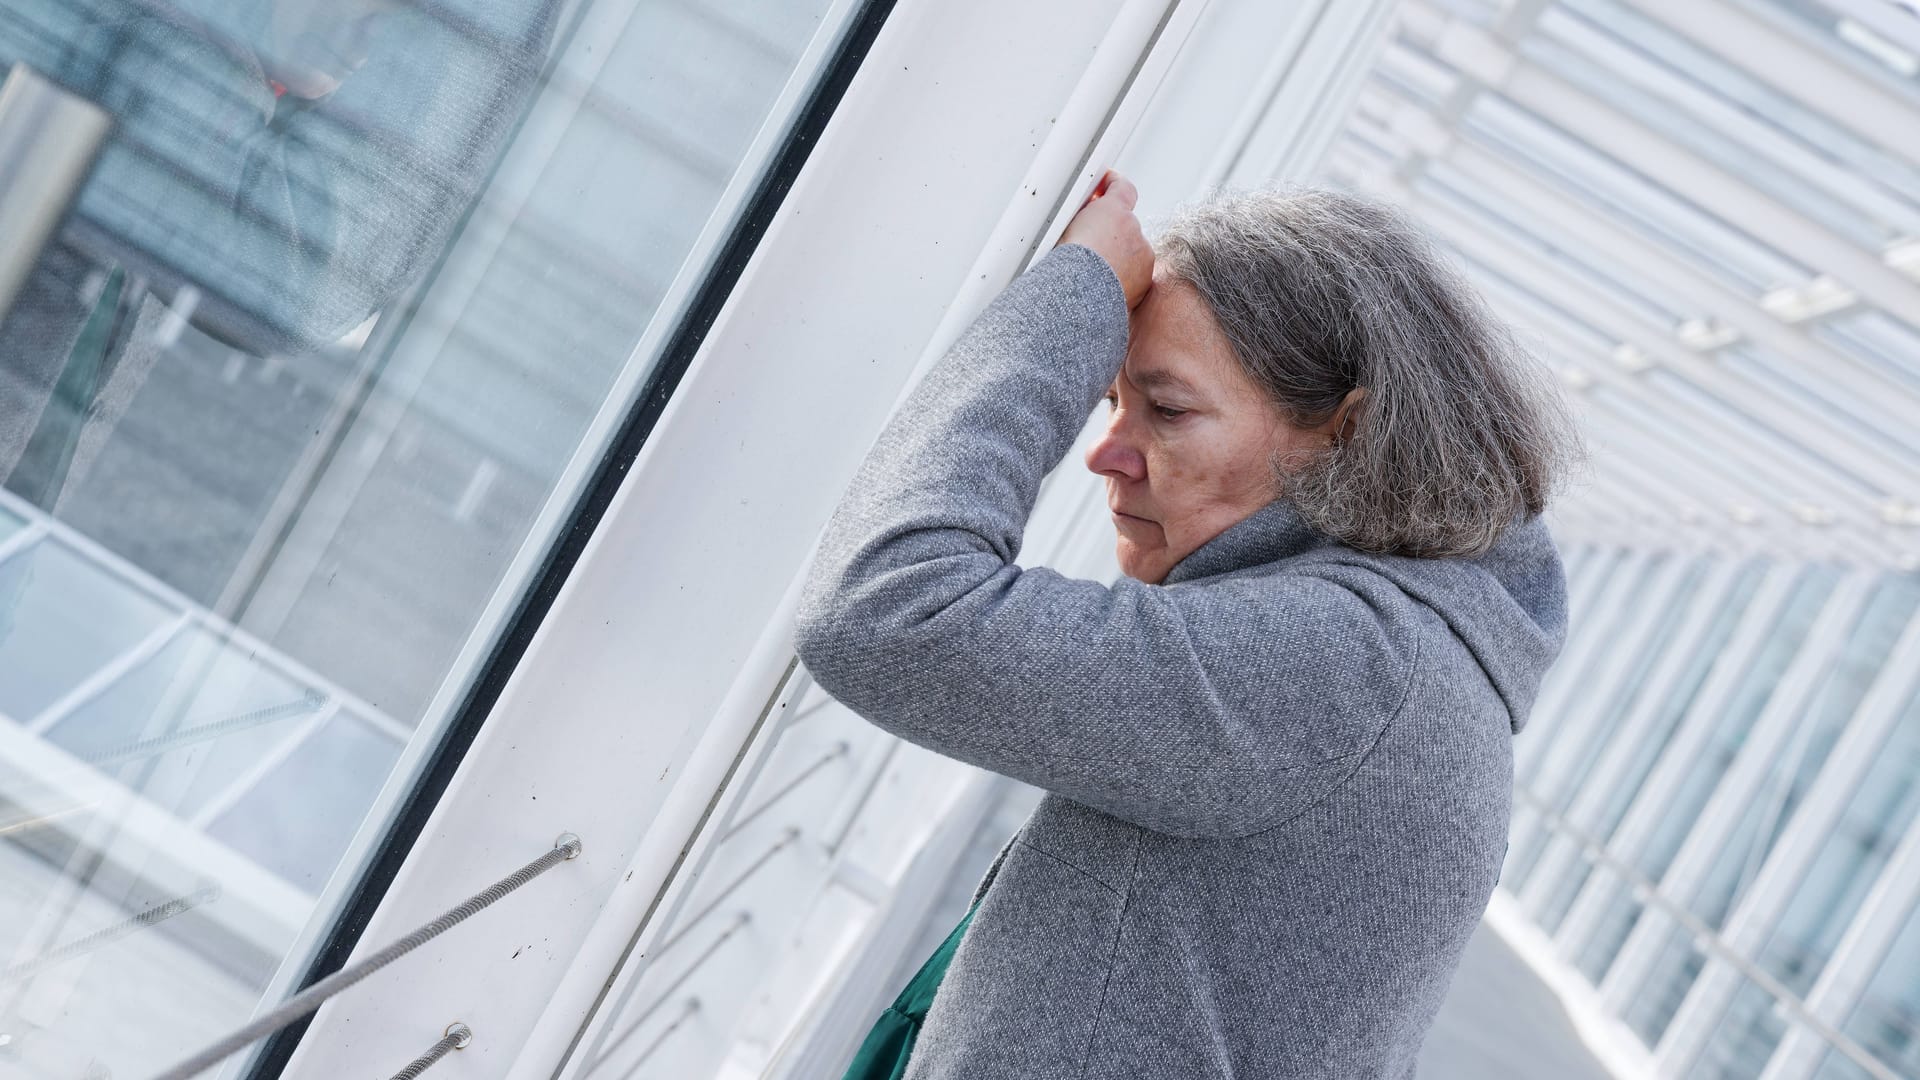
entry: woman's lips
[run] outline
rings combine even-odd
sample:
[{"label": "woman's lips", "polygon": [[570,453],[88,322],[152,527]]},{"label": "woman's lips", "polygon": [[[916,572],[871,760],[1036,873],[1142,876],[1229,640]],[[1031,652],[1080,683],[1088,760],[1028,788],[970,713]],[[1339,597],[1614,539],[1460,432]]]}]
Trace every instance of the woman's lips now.
[{"label": "woman's lips", "polygon": [[1110,511],[1117,519],[1135,521],[1145,523],[1152,523],[1150,520],[1116,510]]}]

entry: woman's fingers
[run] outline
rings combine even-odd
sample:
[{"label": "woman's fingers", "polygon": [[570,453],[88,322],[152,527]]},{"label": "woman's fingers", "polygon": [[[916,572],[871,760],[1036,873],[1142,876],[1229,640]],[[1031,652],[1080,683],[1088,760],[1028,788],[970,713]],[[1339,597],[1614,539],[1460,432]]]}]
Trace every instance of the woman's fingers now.
[{"label": "woman's fingers", "polygon": [[1132,182],[1113,170],[1107,170],[1087,201],[1068,224],[1059,243],[1075,243],[1088,247],[1106,259],[1121,283],[1130,307],[1137,304],[1151,285],[1153,253],[1133,212],[1139,194]]},{"label": "woman's fingers", "polygon": [[1081,209],[1083,210],[1089,205],[1106,194],[1110,180],[1115,176],[1110,168],[1100,176],[1092,190],[1083,201]]}]

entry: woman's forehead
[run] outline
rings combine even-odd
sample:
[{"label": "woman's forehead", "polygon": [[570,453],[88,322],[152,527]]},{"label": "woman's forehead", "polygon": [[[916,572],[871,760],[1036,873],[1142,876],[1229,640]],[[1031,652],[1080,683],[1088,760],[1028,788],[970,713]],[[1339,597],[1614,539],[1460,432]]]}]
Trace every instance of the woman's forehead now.
[{"label": "woman's forehead", "polygon": [[1135,311],[1132,344],[1122,370],[1128,382],[1146,391],[1173,390],[1196,394],[1206,393],[1208,387],[1234,379],[1239,367],[1231,346],[1201,295],[1186,283],[1157,280]]}]

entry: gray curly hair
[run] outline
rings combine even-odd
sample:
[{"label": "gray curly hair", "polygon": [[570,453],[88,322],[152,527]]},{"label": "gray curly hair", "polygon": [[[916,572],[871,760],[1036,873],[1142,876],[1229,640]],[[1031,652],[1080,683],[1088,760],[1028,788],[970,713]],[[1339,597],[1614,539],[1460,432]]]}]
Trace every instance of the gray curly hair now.
[{"label": "gray curly hair", "polygon": [[1327,447],[1273,462],[1278,496],[1291,500],[1309,525],[1360,550],[1423,557],[1470,557],[1486,552],[1510,523],[1543,510],[1566,470],[1583,452],[1564,404],[1549,376],[1406,217],[1386,204],[1330,189],[1287,189],[1220,194],[1176,211],[1155,240],[1156,259],[1171,280],[1190,285],[1204,299],[1247,371],[1293,425],[1312,428],[1330,421],[1350,390],[1365,388],[1354,409],[1351,434]]}]

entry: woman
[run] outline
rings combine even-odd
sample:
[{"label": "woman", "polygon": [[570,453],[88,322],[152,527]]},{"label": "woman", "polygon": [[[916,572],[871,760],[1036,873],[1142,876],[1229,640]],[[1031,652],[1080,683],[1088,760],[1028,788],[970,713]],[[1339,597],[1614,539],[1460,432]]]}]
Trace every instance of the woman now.
[{"label": "woman", "polygon": [[[1134,188],[1111,174],[1052,251],[993,302],[890,420],[829,524],[802,594],[798,652],[822,687],[872,722],[912,742],[1041,787],[1049,793],[986,875],[904,1073],[910,1079],[1405,1077],[1497,877],[1505,847],[1511,783],[1511,743],[1564,636],[1565,576],[1540,514],[1571,444],[1556,398],[1481,306],[1391,210],[1335,192],[1220,197],[1178,216],[1152,250],[1133,215]],[[1110,418],[1086,465],[1106,479],[1124,577],[1112,587],[1013,564],[1038,488],[1104,395]]]}]

